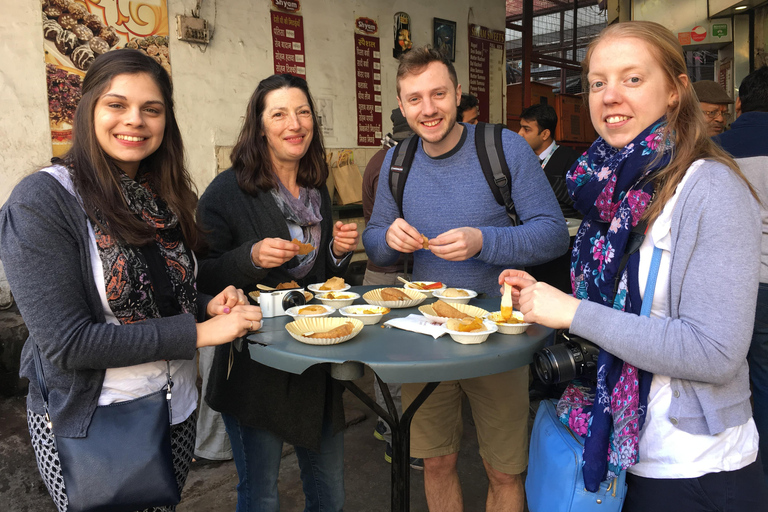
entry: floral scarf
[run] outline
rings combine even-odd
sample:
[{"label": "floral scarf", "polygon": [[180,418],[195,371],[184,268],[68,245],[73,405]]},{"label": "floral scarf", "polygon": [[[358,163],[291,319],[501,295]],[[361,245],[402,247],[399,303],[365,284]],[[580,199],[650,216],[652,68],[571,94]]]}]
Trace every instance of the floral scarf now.
[{"label": "floral scarf", "polygon": [[313,267],[316,259],[321,238],[321,225],[322,217],[320,211],[321,197],[318,189],[301,187],[299,198],[295,198],[278,178],[279,187],[271,190],[272,196],[287,222],[300,226],[303,234],[303,242],[311,245],[316,249],[305,255],[298,255],[298,265],[292,268],[285,269],[293,278],[298,279],[304,278]]},{"label": "floral scarf", "polygon": [[[128,324],[169,315],[168,311],[197,314],[197,292],[195,284],[194,263],[185,245],[177,217],[151,188],[147,175],[140,170],[135,181],[120,171],[120,185],[129,209],[148,224],[156,229],[155,240],[157,246],[140,248],[115,240],[101,229],[97,223],[93,223],[96,242],[103,269],[108,303],[111,310],[121,324]],[[151,273],[163,268],[168,278],[165,282],[152,282]],[[166,290],[165,285],[169,280],[173,290]],[[154,265],[157,260],[161,265]]]},{"label": "floral scarf", "polygon": [[[663,118],[654,123],[623,148],[615,149],[599,137],[566,176],[567,186],[576,208],[585,215],[575,240],[571,260],[571,281],[574,296],[638,315],[642,306],[637,283],[639,253],[633,254],[621,274],[617,276],[630,234],[649,205],[653,195],[652,175],[668,165],[673,144],[669,137],[665,140],[666,122]],[[557,407],[561,420],[581,435],[586,435],[583,473],[586,489],[595,492],[604,479],[617,477],[620,471],[637,463],[639,434],[644,422],[652,374],[639,370],[604,350],[599,351],[596,389],[588,389],[576,384],[570,384]],[[619,284],[614,298],[614,289],[617,279]],[[601,407],[593,407],[595,401]]]}]

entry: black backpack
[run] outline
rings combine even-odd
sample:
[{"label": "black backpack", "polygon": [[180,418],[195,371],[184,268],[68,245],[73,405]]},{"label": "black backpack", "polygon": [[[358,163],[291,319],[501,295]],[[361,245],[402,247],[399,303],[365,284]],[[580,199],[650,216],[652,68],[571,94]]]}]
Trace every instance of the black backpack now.
[{"label": "black backpack", "polygon": [[[509,169],[503,152],[502,139],[502,125],[479,122],[475,129],[475,145],[482,170],[488,184],[498,204],[504,206],[513,226],[520,224],[510,192],[511,179]],[[412,164],[418,144],[418,135],[412,135],[396,145],[390,166],[389,185],[394,199],[398,207],[400,216],[403,216],[402,206],[405,183]]]}]

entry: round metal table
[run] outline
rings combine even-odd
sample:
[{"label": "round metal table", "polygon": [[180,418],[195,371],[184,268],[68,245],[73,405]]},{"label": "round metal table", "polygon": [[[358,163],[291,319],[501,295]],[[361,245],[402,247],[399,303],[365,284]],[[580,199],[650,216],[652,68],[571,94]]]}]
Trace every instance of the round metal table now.
[{"label": "round metal table", "polygon": [[[249,353],[252,359],[262,364],[291,373],[300,374],[310,367],[318,364],[326,366],[330,374],[388,423],[392,432],[393,459],[392,464],[392,511],[408,511],[410,486],[409,439],[410,421],[418,408],[441,381],[472,378],[499,373],[530,364],[534,353],[543,347],[552,330],[538,325],[531,325],[524,334],[516,335],[491,334],[484,344],[465,345],[454,342],[447,334],[435,339],[430,336],[381,326],[389,319],[419,313],[417,308],[392,309],[379,324],[365,327],[355,338],[337,345],[319,346],[304,344],[292,338],[284,326],[294,320],[287,316],[265,319],[260,330],[247,337]],[[403,383],[429,383],[414,402],[399,418],[388,391],[386,382]],[[363,376],[364,366],[370,367],[381,385],[388,410],[384,410],[352,381]],[[469,304],[491,311],[499,311],[500,298],[472,299]],[[350,289],[362,296],[354,303],[365,304],[362,295],[367,291],[381,286],[361,286]],[[421,304],[435,302],[434,298]]]}]

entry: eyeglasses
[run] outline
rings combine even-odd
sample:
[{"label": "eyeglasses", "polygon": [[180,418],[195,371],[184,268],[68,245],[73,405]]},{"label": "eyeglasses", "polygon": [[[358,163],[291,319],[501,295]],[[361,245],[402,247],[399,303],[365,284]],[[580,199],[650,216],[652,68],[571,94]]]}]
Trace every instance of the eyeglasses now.
[{"label": "eyeglasses", "polygon": [[731,115],[728,110],[724,110],[716,109],[717,110],[706,111],[702,111],[705,116],[710,120],[714,120],[718,115],[722,117],[723,121],[727,122],[730,119]]}]

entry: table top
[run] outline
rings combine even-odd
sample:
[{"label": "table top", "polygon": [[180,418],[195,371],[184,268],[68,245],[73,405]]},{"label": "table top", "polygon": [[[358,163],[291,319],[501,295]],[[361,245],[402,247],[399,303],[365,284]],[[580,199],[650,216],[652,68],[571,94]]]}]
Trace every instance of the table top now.
[{"label": "table top", "polygon": [[[350,340],[336,345],[319,346],[302,343],[292,338],[284,326],[294,319],[287,316],[264,319],[262,329],[248,336],[250,354],[252,359],[268,366],[292,373],[299,374],[315,364],[356,362],[367,365],[385,382],[429,382],[471,378],[499,373],[529,364],[534,353],[542,348],[552,330],[536,324],[530,326],[525,333],[517,335],[491,334],[483,344],[465,345],[456,342],[447,334],[435,339],[430,336],[381,326],[389,319],[419,313],[416,307],[391,310],[377,325],[366,325],[359,334]],[[500,298],[471,299],[470,304],[491,311],[499,311]],[[361,295],[354,304],[365,304],[362,295],[367,291],[381,286],[361,286],[350,289]],[[429,298],[421,304],[429,304],[437,300]],[[337,310],[332,316],[340,316]]]}]

